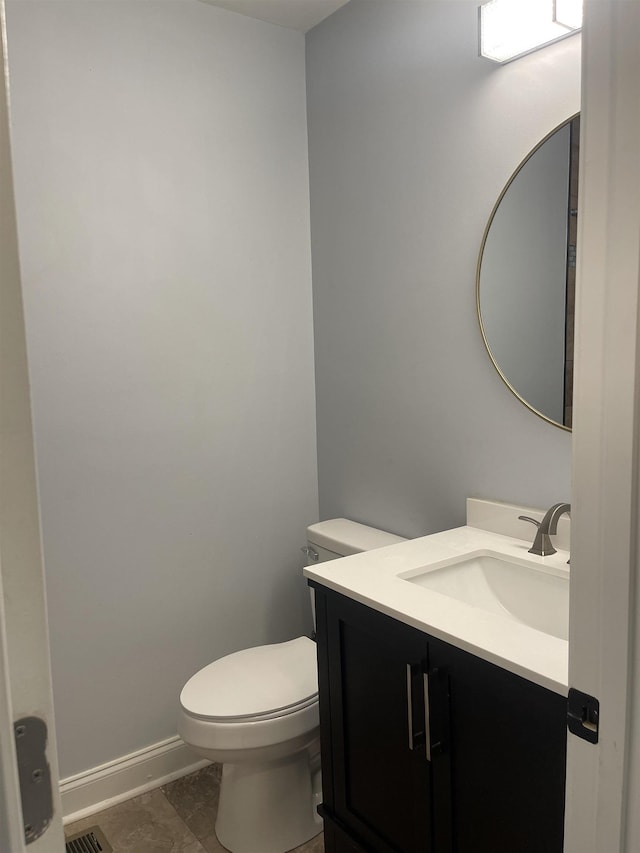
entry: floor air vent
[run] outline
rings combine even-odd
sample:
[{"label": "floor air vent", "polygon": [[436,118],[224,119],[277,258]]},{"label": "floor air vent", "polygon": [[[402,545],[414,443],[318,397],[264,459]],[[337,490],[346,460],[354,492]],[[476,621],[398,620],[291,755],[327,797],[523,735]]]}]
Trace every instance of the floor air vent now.
[{"label": "floor air vent", "polygon": [[98,826],[93,826],[83,832],[73,836],[66,841],[66,853],[113,853],[113,849],[106,839]]}]

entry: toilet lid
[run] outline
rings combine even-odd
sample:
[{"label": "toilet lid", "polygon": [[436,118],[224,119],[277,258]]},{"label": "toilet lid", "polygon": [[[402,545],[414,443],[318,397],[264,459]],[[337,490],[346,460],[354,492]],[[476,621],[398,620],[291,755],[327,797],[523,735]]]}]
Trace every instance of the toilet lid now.
[{"label": "toilet lid", "polygon": [[273,715],[292,710],[297,706],[305,706],[316,700],[318,689],[315,643],[306,636],[288,642],[247,649],[226,656],[205,667],[194,675],[183,688],[180,698],[183,709],[194,716],[219,720],[234,720]]}]

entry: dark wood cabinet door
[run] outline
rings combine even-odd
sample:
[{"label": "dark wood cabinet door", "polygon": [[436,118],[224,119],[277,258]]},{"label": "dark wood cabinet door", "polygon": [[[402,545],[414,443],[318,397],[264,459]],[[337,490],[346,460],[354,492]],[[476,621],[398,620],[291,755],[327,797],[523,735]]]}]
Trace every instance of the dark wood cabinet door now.
[{"label": "dark wood cabinet door", "polygon": [[323,791],[326,853],[562,853],[566,756],[566,698],[320,586],[316,596],[317,613]]},{"label": "dark wood cabinet door", "polygon": [[430,638],[429,644],[432,667],[447,671],[450,682],[451,761],[454,841],[455,853],[562,853],[563,845],[565,775],[566,765],[566,698],[436,639]]},{"label": "dark wood cabinet door", "polygon": [[427,761],[424,675],[429,672],[428,639],[423,633],[333,593],[328,608],[323,600],[318,600],[320,664],[328,671],[329,706],[321,706],[322,732],[329,730],[332,745],[329,768],[323,753],[323,783],[330,786],[323,790],[325,807],[365,850],[383,853],[448,853],[442,842],[436,847],[433,840],[444,831],[450,832],[450,816],[440,809],[441,826],[434,825],[434,790],[443,793],[445,786],[437,780],[447,763],[444,751],[435,760]]}]

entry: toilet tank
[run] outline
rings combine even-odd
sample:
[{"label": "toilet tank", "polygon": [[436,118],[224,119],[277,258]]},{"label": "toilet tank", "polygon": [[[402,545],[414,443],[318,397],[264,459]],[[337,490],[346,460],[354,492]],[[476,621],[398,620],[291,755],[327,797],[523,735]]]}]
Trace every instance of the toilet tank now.
[{"label": "toilet tank", "polygon": [[358,553],[405,541],[402,537],[343,518],[325,520],[307,527],[307,546],[305,550],[308,565]]},{"label": "toilet tank", "polygon": [[[402,537],[343,518],[338,518],[319,522],[307,527],[307,546],[302,549],[306,556],[307,565],[339,558],[401,542],[406,540]],[[314,631],[316,626],[314,589],[310,589]]]}]

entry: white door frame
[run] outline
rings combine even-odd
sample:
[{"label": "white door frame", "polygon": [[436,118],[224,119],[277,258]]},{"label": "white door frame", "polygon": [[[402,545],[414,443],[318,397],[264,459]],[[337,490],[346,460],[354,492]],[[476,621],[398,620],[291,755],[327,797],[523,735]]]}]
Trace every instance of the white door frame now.
[{"label": "white door frame", "polygon": [[3,593],[1,585],[1,566],[0,569],[0,850],[21,852],[24,848],[24,837],[17,768],[17,763],[13,733],[13,713],[9,686],[9,664],[7,652]]},{"label": "white door frame", "polygon": [[623,0],[586,0],[583,48],[578,280],[574,398],[572,529],[569,685],[600,699],[600,740],[596,746],[569,734],[565,853],[631,853],[627,836],[627,781],[633,749],[628,733],[630,689],[634,676],[629,640],[634,629],[635,589],[638,573],[638,494],[640,417],[638,388],[640,379],[639,338],[640,225],[640,2]]},{"label": "white door frame", "polygon": [[[0,587],[0,850],[12,853],[55,853],[64,849],[51,684],[48,637],[28,374],[10,150],[6,35],[4,1],[0,0],[0,20],[2,35],[0,58],[4,73],[0,91]],[[45,759],[50,767],[54,812],[52,822],[43,834],[26,845],[19,786],[14,733],[14,721],[32,715],[45,721],[48,735]]]}]

